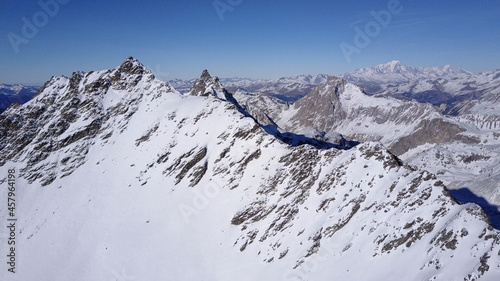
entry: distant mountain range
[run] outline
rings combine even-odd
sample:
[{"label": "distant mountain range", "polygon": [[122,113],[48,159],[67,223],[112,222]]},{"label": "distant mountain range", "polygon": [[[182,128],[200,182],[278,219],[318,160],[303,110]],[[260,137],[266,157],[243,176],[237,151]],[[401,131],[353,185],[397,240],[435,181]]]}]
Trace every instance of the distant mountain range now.
[{"label": "distant mountain range", "polygon": [[[323,83],[327,80],[328,75],[321,74],[319,75],[301,75],[293,77],[285,77],[277,79],[261,79],[239,78],[220,78],[220,81],[228,91],[235,92],[239,90],[249,92],[272,96],[276,97],[284,101],[290,102],[294,102],[308,93],[317,85]],[[196,80],[197,79],[187,80],[183,80],[178,79],[169,81],[169,84],[182,93],[188,92]]]},{"label": "distant mountain range", "polygon": [[[500,70],[484,72],[479,74],[460,69],[456,69],[448,65],[440,67],[421,67],[417,68],[405,65],[398,61],[392,61],[388,63],[356,70],[339,76],[346,80],[361,87],[363,91],[369,95],[386,95],[405,100],[415,100],[422,103],[429,103],[436,106],[443,106],[442,111],[446,114],[456,114],[468,101],[479,101],[486,95],[495,95],[500,92]],[[276,97],[286,102],[294,102],[309,93],[316,86],[327,81],[329,75],[321,74],[316,76],[306,75],[274,79],[224,78],[220,78],[221,83],[231,92],[242,91]],[[168,82],[181,92],[188,92],[195,80],[174,80]]]},{"label": "distant mountain range", "polygon": [[454,68],[449,65],[441,67],[419,67],[417,68],[405,65],[398,61],[392,61],[388,63],[356,70],[352,72],[342,75],[343,78],[354,83],[372,81],[372,82],[388,84],[393,83],[399,83],[423,79],[435,80],[436,79],[451,79],[459,77],[467,78],[475,75],[473,73],[463,70]]},{"label": "distant mountain range", "polygon": [[13,103],[17,103],[22,104],[30,100],[36,93],[40,87],[34,86],[29,86],[17,84],[12,85],[6,84],[0,84],[0,113],[4,111],[8,106]]},{"label": "distant mountain range", "polygon": [[[398,61],[392,61],[388,63],[356,70],[339,76],[346,80],[361,87],[363,91],[369,95],[387,95],[404,100],[413,100],[438,106],[443,106],[442,111],[446,114],[454,114],[466,107],[468,102],[472,101],[476,103],[486,95],[495,95],[500,92],[500,70],[484,72],[479,74],[460,69],[456,69],[448,65],[440,67],[421,67],[417,68],[405,65]],[[317,75],[301,75],[293,77],[284,77],[276,79],[224,78],[220,78],[220,81],[228,91],[233,92],[242,91],[276,97],[285,102],[293,103],[310,92],[318,85],[327,81],[329,75],[321,74]],[[4,110],[12,103],[24,103],[36,93],[40,87],[33,86],[0,84],[0,112]],[[189,92],[196,79],[183,80],[175,79],[167,82],[181,93]]]},{"label": "distant mountain range", "polygon": [[[496,207],[487,208],[494,220],[500,224],[500,216],[498,210],[500,203],[500,102],[500,71],[493,71],[475,74],[449,67],[412,68],[395,61],[390,63],[345,74],[343,78],[331,77],[325,82],[320,84],[300,99],[293,103],[284,102],[273,95],[240,91],[235,92],[235,99],[263,125],[275,127],[277,131],[308,135],[312,137],[338,132],[348,141],[362,142],[371,141],[379,141],[405,162],[415,166],[424,167],[440,176],[447,186],[457,189],[466,187]],[[373,83],[379,87],[377,91],[369,92]],[[435,94],[437,90],[442,99],[438,103]],[[345,79],[353,80],[358,84],[366,86],[358,86]],[[438,83],[442,88],[435,87]]]},{"label": "distant mountain range", "polygon": [[446,114],[457,114],[464,102],[481,100],[487,95],[498,95],[500,92],[500,70],[484,72],[479,74],[475,74],[461,69],[455,69],[448,65],[443,67],[413,68],[402,64],[398,61],[393,61],[389,63],[357,70],[353,72],[342,75],[343,78],[359,86],[369,95],[387,95],[402,99],[410,100],[414,99],[420,102],[432,104],[438,106],[444,105],[443,112]]}]

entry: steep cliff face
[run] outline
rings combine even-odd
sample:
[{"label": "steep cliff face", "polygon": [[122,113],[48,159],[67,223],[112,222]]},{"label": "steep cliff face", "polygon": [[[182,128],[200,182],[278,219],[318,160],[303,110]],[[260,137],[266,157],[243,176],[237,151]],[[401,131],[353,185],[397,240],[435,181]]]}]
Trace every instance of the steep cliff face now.
[{"label": "steep cliff face", "polygon": [[[369,142],[347,149],[320,149],[308,144],[292,146],[271,135],[236,103],[204,89],[211,88],[207,83],[192,95],[181,95],[167,84],[158,80],[136,60],[130,58],[113,70],[74,74],[71,78],[52,78],[32,101],[2,114],[0,184],[5,184],[8,169],[16,169],[19,206],[17,210],[19,232],[17,238],[21,265],[16,275],[8,275],[6,270],[0,271],[1,280],[34,280],[43,276],[52,280],[283,280],[366,280],[411,277],[420,280],[493,280],[500,272],[500,232],[492,228],[482,210],[475,204],[456,204],[435,174],[406,165],[379,143]],[[336,97],[342,109],[350,86],[346,83]],[[0,220],[6,220],[6,204],[0,204]],[[2,243],[0,250],[6,252],[6,244]]]},{"label": "steep cliff face", "polygon": [[[9,109],[0,116],[0,132],[1,164],[5,165],[6,161],[22,162],[26,164],[21,170],[21,175],[26,176],[31,183],[40,178],[42,186],[50,183],[60,174],[66,176],[70,174],[79,166],[84,163],[85,157],[96,138],[107,139],[114,134],[125,130],[130,119],[135,113],[141,103],[158,98],[162,94],[174,92],[172,88],[166,84],[154,79],[154,75],[135,59],[129,58],[118,68],[108,71],[101,71],[85,73],[75,71],[71,78],[61,77],[54,77],[44,85],[38,95],[25,105]],[[56,159],[50,156],[55,153],[59,153]]]},{"label": "steep cliff face", "polygon": [[292,110],[296,113],[287,120],[284,127],[289,130],[295,130],[298,128],[304,128],[311,127],[326,131],[330,131],[334,130],[335,126],[342,123],[347,118],[347,113],[342,105],[340,96],[345,92],[346,81],[335,77],[329,77],[326,83],[318,86],[310,93],[295,103],[294,102]]}]

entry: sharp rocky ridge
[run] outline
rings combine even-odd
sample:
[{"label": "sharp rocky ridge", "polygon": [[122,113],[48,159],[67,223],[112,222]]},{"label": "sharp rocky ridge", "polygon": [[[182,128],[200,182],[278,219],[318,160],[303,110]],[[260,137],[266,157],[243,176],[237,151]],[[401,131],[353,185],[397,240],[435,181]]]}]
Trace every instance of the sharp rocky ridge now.
[{"label": "sharp rocky ridge", "polygon": [[[482,209],[474,204],[458,204],[450,195],[439,176],[419,168],[408,166],[381,144],[368,137],[363,143],[348,149],[321,149],[309,144],[291,146],[267,132],[283,134],[286,127],[308,129],[309,123],[291,114],[304,110],[308,106],[305,100],[275,114],[280,118],[266,124],[252,114],[248,107],[222,88],[217,80],[204,71],[189,95],[182,95],[168,84],[158,80],[137,60],[129,57],[122,65],[112,70],[73,73],[72,77],[53,77],[32,100],[23,105],[12,106],[0,115],[0,183],[5,186],[7,170],[14,169],[18,172],[18,250],[21,267],[9,280],[35,280],[43,276],[53,280],[110,280],[118,275],[145,280],[326,280],[375,280],[390,277],[420,280],[496,280],[500,273],[500,232],[492,227]],[[352,84],[330,77],[328,82],[319,86],[312,94],[329,102],[331,114],[336,117],[333,123],[326,123],[324,128],[340,128],[336,118],[347,121],[351,113],[344,107],[347,102],[357,103],[360,93]],[[364,103],[359,110],[375,111],[371,118],[381,118],[410,110],[390,100],[390,110],[378,112]],[[0,217],[3,222],[7,217],[6,203],[0,206]],[[421,114],[435,115],[423,107]],[[1,243],[2,254],[6,252],[7,243]],[[2,281],[8,277],[3,269],[0,273]],[[292,117],[285,123],[285,111]]]}]

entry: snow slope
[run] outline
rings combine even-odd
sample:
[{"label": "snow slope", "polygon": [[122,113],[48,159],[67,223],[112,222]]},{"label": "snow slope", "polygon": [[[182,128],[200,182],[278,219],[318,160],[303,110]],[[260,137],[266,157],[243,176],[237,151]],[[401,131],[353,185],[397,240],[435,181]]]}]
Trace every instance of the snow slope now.
[{"label": "snow slope", "polygon": [[[347,150],[328,149],[320,150],[308,145],[290,146],[270,135],[236,104],[216,95],[182,95],[167,84],[158,80],[136,60],[129,58],[120,66],[110,71],[76,73],[70,78],[52,78],[36,98],[17,109],[11,108],[0,116],[1,185],[5,186],[8,168],[16,170],[18,228],[16,250],[18,255],[17,274],[10,274],[4,261],[0,269],[0,280],[342,280],[380,280],[385,279],[440,280],[497,280],[500,273],[500,232],[492,228],[482,210],[475,204],[457,204],[437,177],[431,173],[406,166],[379,143],[368,142]],[[6,229],[1,228],[1,256],[6,257]],[[0,221],[7,219],[6,204],[0,204]]]}]

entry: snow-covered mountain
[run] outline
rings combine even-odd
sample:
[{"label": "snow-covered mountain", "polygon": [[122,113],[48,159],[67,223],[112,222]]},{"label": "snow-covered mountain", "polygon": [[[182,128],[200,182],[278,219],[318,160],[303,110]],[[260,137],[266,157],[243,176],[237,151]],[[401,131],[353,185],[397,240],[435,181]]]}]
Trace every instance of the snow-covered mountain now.
[{"label": "snow-covered mountain", "polygon": [[439,111],[460,124],[467,131],[458,136],[461,141],[452,140],[429,147],[422,147],[402,157],[409,162],[430,167],[436,172],[442,173],[447,180],[447,185],[457,188],[465,187],[470,188],[477,194],[486,198],[491,204],[500,205],[500,182],[497,156],[500,151],[500,146],[498,142],[498,132],[500,128],[500,70],[484,72],[479,74],[474,74],[464,70],[454,69],[450,67],[414,68],[403,65],[399,62],[395,61],[387,64],[358,70],[343,76],[347,79],[362,86],[366,92],[380,96],[394,97],[403,100],[415,99],[420,102],[433,104],[439,106]]},{"label": "snow-covered mountain", "polygon": [[[428,103],[438,106],[443,105],[442,112],[446,114],[453,114],[462,107],[464,102],[481,100],[483,96],[492,91],[497,90],[500,84],[500,77],[497,71],[486,72],[477,75],[468,71],[454,68],[449,65],[438,67],[413,67],[405,65],[398,61],[392,61],[388,63],[356,70],[339,76],[350,82],[359,86],[369,95],[387,95],[403,100],[416,100],[423,103]],[[316,86],[327,81],[328,75],[301,75],[294,77],[287,77],[276,79],[221,78],[220,82],[231,92],[241,91],[256,95],[262,95],[278,98],[286,102],[294,102],[311,92]],[[196,79],[186,80],[176,79],[168,82],[182,93],[188,93]]]},{"label": "snow-covered mountain", "polygon": [[[204,72],[189,94],[183,95],[166,83],[159,81],[135,59],[129,57],[122,65],[112,70],[85,73],[76,71],[71,78],[56,77],[47,82],[37,96],[26,104],[10,108],[0,115],[0,185],[6,186],[8,170],[16,170],[16,274],[7,271],[8,264],[2,261],[1,280],[336,280],[375,280],[390,279],[435,280],[496,280],[500,273],[500,232],[492,227],[481,209],[476,204],[457,204],[437,175],[404,164],[380,143],[366,142],[349,149],[319,149],[309,145],[293,146],[268,133],[268,127],[260,124],[229,93],[216,85],[217,79]],[[318,94],[344,86],[344,93],[337,92],[342,103],[349,92],[351,99],[357,101],[358,90],[338,79],[331,79],[317,90]],[[0,220],[5,222],[8,216],[7,204],[0,204]],[[1,227],[2,242],[8,237],[7,228]],[[7,243],[1,242],[0,251],[7,254]]]},{"label": "snow-covered mountain", "polygon": [[499,162],[500,144],[498,130],[500,126],[500,116],[494,108],[498,108],[498,94],[492,92],[480,101],[468,101],[461,110],[462,114],[455,116],[442,115],[442,110],[427,103],[402,100],[386,95],[369,96],[358,87],[340,78],[330,77],[328,82],[320,85],[310,93],[293,104],[282,104],[271,98],[241,93],[235,95],[236,99],[250,111],[270,119],[266,124],[275,124],[283,131],[298,133],[313,130],[325,133],[340,133],[348,140],[356,142],[378,141],[409,164],[425,168],[435,173],[439,173],[445,184],[456,189],[466,188],[484,200],[474,200],[489,208],[489,215],[500,221],[499,207],[500,203],[500,176]]},{"label": "snow-covered mountain", "polygon": [[[238,78],[220,78],[220,82],[228,91],[233,92],[241,91],[278,98],[286,102],[293,102],[304,96],[312,90],[316,86],[326,81],[328,76],[320,74],[321,75],[301,75],[293,77],[284,77],[277,79],[260,79]],[[190,89],[197,79],[186,80],[175,79],[168,82],[181,93],[187,93]]]},{"label": "snow-covered mountain", "polygon": [[17,84],[12,85],[8,84],[0,84],[0,113],[4,111],[7,107],[14,103],[18,103],[22,104],[26,102],[34,96],[39,89],[39,87],[33,86],[29,86]]},{"label": "snow-covered mountain", "polygon": [[463,70],[454,68],[449,65],[441,67],[419,67],[417,68],[408,66],[403,64],[399,61],[392,61],[388,63],[356,70],[352,72],[344,74],[342,77],[354,83],[359,82],[363,83],[368,82],[383,83],[383,84],[407,82],[424,78],[432,80],[443,78],[469,77],[473,76],[473,73]]},{"label": "snow-covered mountain", "polygon": [[231,78],[221,79],[222,82],[229,91],[235,92],[239,90],[278,98],[287,102],[293,102],[304,96],[312,90],[317,85],[325,82],[328,76],[321,74],[319,75],[301,75],[293,77],[284,77],[276,79],[259,79],[255,80],[251,79],[247,79]]},{"label": "snow-covered mountain", "polygon": [[470,93],[462,95],[454,101],[454,102],[443,107],[446,114],[457,116],[457,115],[478,114],[488,116],[500,116],[500,70],[492,71],[480,73],[468,82],[467,86]]},{"label": "snow-covered mountain", "polygon": [[500,81],[497,71],[482,73],[477,75],[465,70],[456,69],[448,65],[443,67],[414,68],[404,65],[398,61],[393,61],[386,64],[361,69],[342,75],[343,78],[362,87],[369,95],[389,95],[401,99],[414,99],[420,102],[430,103],[438,106],[444,104],[448,106],[448,110],[445,113],[451,112],[454,105],[463,101],[482,99],[482,96],[493,90],[498,88]]},{"label": "snow-covered mountain", "polygon": [[[310,93],[293,104],[271,106],[272,102],[269,98],[262,101],[262,97],[254,98],[250,95],[239,94],[235,95],[238,100],[251,107],[259,107],[263,110],[267,110],[268,114],[277,125],[285,131],[298,132],[305,130],[314,129],[326,132],[340,132],[349,139],[362,142],[367,141],[380,141],[395,153],[399,155],[421,144],[442,142],[450,140],[465,129],[460,127],[456,121],[445,117],[433,106],[416,102],[403,101],[390,97],[368,96],[357,86],[343,79],[331,76],[327,82],[319,85]],[[409,141],[402,141],[405,136]],[[261,100],[261,104],[255,102]]]},{"label": "snow-covered mountain", "polygon": [[8,96],[12,96],[31,93],[33,95],[38,91],[40,87],[36,86],[31,86],[19,84],[0,84],[0,94],[3,95]]}]

